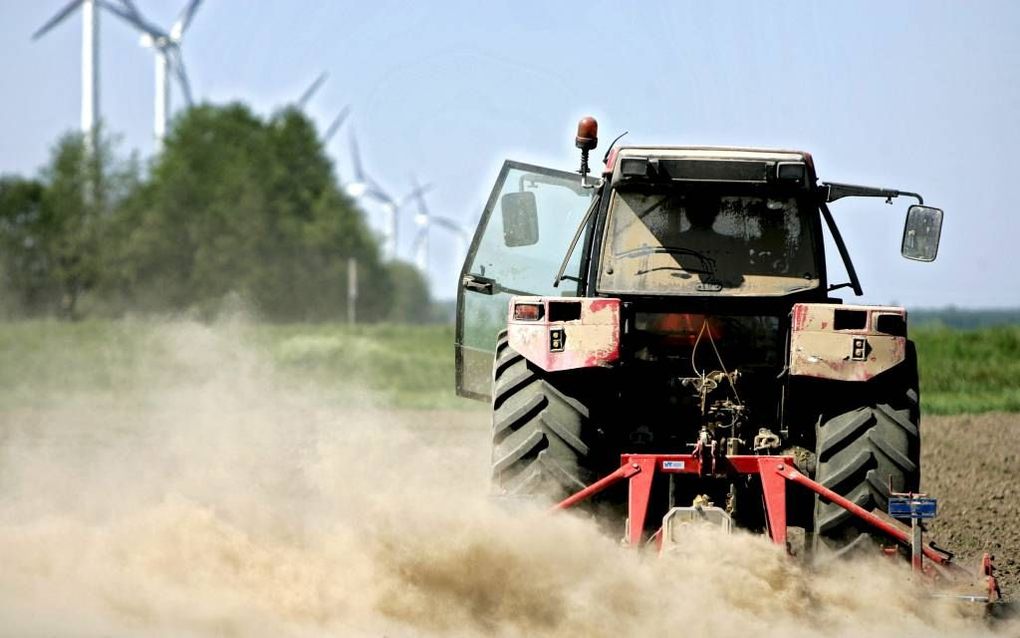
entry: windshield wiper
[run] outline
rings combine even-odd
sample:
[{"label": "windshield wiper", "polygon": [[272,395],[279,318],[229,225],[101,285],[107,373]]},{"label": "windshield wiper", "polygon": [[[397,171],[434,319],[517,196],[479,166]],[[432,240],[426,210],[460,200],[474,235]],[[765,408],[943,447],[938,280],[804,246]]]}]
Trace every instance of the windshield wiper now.
[{"label": "windshield wiper", "polygon": [[553,288],[558,288],[560,282],[565,279],[572,279],[581,284],[580,278],[563,275],[573,252],[584,230],[597,208],[602,195],[596,195],[593,199],[591,204],[579,224],[574,236],[562,261],[553,284]]},{"label": "windshield wiper", "polygon": [[624,251],[613,256],[615,258],[631,258],[658,253],[667,254],[686,255],[694,257],[700,260],[705,265],[710,265],[714,270],[715,259],[709,257],[695,250],[681,247],[667,246],[644,246]]},{"label": "windshield wiper", "polygon": [[634,275],[642,275],[659,270],[676,270],[695,274],[710,275],[714,274],[716,270],[716,260],[697,251],[681,247],[661,246],[644,246],[625,251],[614,256],[614,258],[633,258],[651,254],[662,254],[683,255],[693,257],[700,262],[700,268],[691,268],[681,265],[667,265],[648,268],[636,271]]},{"label": "windshield wiper", "polygon": [[697,269],[695,268],[687,268],[679,266],[659,266],[650,268],[638,270],[634,272],[634,275],[642,275],[657,271],[667,270],[684,272],[687,273],[703,275],[712,275],[715,271]]}]

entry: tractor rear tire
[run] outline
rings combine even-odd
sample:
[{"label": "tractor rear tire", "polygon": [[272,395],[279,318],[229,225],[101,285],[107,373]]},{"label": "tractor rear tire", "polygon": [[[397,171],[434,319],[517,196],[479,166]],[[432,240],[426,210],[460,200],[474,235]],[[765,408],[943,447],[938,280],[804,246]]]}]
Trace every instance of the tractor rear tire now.
[{"label": "tractor rear tire", "polygon": [[[846,405],[820,418],[816,432],[817,467],[814,480],[869,511],[887,510],[891,487],[896,492],[918,491],[920,479],[919,395],[913,344],[909,344],[907,359],[898,370],[889,371],[886,379],[881,376],[868,382],[869,387],[860,389],[864,397],[855,405]],[[817,495],[814,507],[814,547],[816,559],[856,554],[858,550],[875,547],[872,528],[848,511]]]},{"label": "tractor rear tire", "polygon": [[592,396],[590,388],[583,387],[583,371],[547,372],[530,362],[509,346],[507,336],[504,330],[499,334],[493,368],[492,421],[492,483],[495,491],[499,496],[561,499],[578,491],[594,480],[595,434],[585,396]]}]

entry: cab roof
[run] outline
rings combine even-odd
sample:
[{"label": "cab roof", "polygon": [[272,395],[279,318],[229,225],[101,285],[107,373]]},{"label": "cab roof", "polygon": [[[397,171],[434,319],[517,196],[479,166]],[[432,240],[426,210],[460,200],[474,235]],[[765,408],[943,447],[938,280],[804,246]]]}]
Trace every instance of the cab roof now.
[{"label": "cab roof", "polygon": [[734,162],[752,162],[772,164],[779,163],[802,163],[806,165],[811,176],[815,174],[812,156],[808,152],[797,150],[741,147],[703,146],[665,146],[643,145],[615,147],[611,149],[606,161],[604,174],[614,173],[614,177],[618,177],[621,160],[627,158],[653,158],[657,159],[707,161],[718,160]]}]

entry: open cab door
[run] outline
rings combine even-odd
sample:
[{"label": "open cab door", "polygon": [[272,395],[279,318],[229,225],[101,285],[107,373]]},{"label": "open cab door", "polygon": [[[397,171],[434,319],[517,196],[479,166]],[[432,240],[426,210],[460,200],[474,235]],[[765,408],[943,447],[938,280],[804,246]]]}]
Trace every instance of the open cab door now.
[{"label": "open cab door", "polygon": [[[457,317],[455,343],[457,393],[461,396],[483,400],[490,399],[493,357],[498,333],[506,327],[510,297],[517,295],[557,296],[577,293],[576,283],[565,281],[558,289],[553,283],[562,260],[578,227],[590,205],[597,189],[582,186],[579,174],[509,161],[505,161],[489,197],[462,268],[457,300]],[[581,250],[576,248],[565,273],[577,277],[579,268]]]}]

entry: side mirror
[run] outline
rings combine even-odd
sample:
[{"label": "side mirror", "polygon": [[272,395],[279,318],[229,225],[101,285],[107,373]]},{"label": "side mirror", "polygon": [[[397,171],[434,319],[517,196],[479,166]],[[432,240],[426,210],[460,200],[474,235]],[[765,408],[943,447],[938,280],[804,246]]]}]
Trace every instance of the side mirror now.
[{"label": "side mirror", "polygon": [[927,262],[935,261],[938,250],[943,214],[941,209],[920,205],[913,205],[908,209],[901,246],[901,255],[908,259]]},{"label": "side mirror", "polygon": [[538,214],[535,193],[526,191],[504,194],[501,199],[501,203],[504,243],[507,247],[514,247],[534,245],[539,241]]}]

